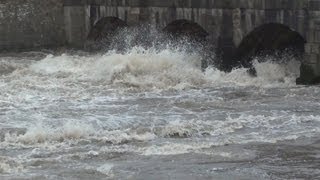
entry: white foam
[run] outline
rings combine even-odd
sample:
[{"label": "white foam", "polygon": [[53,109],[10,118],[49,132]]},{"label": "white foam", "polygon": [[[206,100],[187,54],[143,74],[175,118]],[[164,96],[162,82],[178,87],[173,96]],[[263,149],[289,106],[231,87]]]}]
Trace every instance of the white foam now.
[{"label": "white foam", "polygon": [[220,85],[224,86],[224,85],[228,86],[233,85],[246,86],[269,87],[288,87],[296,85],[296,80],[299,76],[300,61],[292,60],[285,64],[281,64],[274,62],[270,59],[260,63],[256,59],[253,64],[257,72],[257,76],[254,77],[247,73],[248,69],[244,68],[233,69],[230,73],[223,72],[218,70],[214,68],[208,68],[205,73],[205,76],[208,82],[212,84]]},{"label": "white foam", "polygon": [[32,144],[48,142],[57,141],[69,140],[73,140],[85,138],[89,137],[90,135],[94,133],[94,130],[90,124],[80,123],[72,121],[68,121],[62,126],[64,127],[53,128],[47,127],[41,124],[37,125],[33,127],[30,127],[26,133],[22,135],[10,134],[6,134],[5,139],[6,142],[17,143]]},{"label": "white foam", "polygon": [[98,156],[99,154],[99,152],[95,151],[90,151],[86,154],[89,155],[94,156]]},{"label": "white foam", "polygon": [[114,165],[110,164],[105,164],[97,168],[97,171],[104,174],[109,176],[113,176],[112,169],[113,171]]},{"label": "white foam", "polygon": [[[51,127],[40,124],[29,128],[25,134],[15,135],[17,134],[6,134],[5,139],[5,143],[20,143],[27,144],[50,143],[69,141],[79,141],[83,139],[105,142],[115,144],[113,145],[137,141],[145,142],[160,138],[179,138],[202,137],[210,137],[217,138],[214,143],[215,145],[235,143],[239,144],[251,142],[269,142],[273,143],[282,140],[298,139],[300,136],[311,137],[320,130],[319,127],[306,128],[307,124],[319,123],[320,117],[312,115],[306,116],[289,115],[285,113],[275,116],[253,115],[241,115],[237,117],[228,116],[224,121],[213,121],[194,120],[182,121],[178,120],[174,121],[170,121],[164,125],[158,125],[154,128],[146,127],[144,131],[134,128],[114,130],[105,130],[99,127],[93,128],[93,125],[89,123],[81,123],[73,121],[67,121],[61,126]],[[256,131],[242,132],[248,129],[255,129]]]},{"label": "white foam", "polygon": [[97,129],[93,128],[91,124],[79,123],[73,121],[65,123],[62,127],[51,127],[40,125],[33,127],[29,128],[25,134],[18,135],[13,133],[9,134],[8,132],[5,136],[5,141],[0,144],[5,146],[7,143],[14,144],[18,144],[20,143],[28,145],[43,144],[47,146],[50,144],[56,144],[54,143],[73,141],[77,142],[84,139],[89,140],[93,140],[102,142],[106,143],[119,144],[135,141],[139,141],[143,142],[152,140],[156,138],[155,134],[151,132],[140,133],[134,130],[129,129],[127,130],[107,130]]},{"label": "white foam", "polygon": [[200,150],[204,148],[208,148],[212,146],[212,144],[205,142],[199,143],[201,142],[197,143],[189,142],[191,143],[165,143],[160,145],[156,145],[141,149],[143,155],[147,156],[154,155],[173,155],[191,153]]},{"label": "white foam", "polygon": [[6,163],[2,163],[1,161],[0,166],[0,173],[9,173],[11,169],[10,165]]},{"label": "white foam", "polygon": [[126,130],[116,130],[114,131],[108,131],[100,132],[97,138],[105,142],[110,142],[113,144],[119,144],[127,142],[138,141],[148,141],[152,140],[156,138],[155,134],[148,132],[142,133],[138,133],[134,131]]},{"label": "white foam", "polygon": [[20,162],[15,161],[13,158],[9,158],[0,156],[0,174],[8,174],[15,173],[24,172],[25,170],[23,166]]},{"label": "white foam", "polygon": [[185,121],[175,120],[176,121],[172,121],[168,122],[169,123],[164,126],[160,127],[160,130],[154,129],[155,133],[162,137],[184,137],[201,136],[204,134],[210,134],[210,123],[204,121],[192,120]]},{"label": "white foam", "polygon": [[58,56],[48,55],[47,57],[40,61],[35,63],[30,66],[30,70],[34,71],[34,72],[43,74],[44,75],[52,75],[56,73],[74,73],[79,72],[83,69],[82,65],[85,65],[86,63],[85,61],[81,63],[82,62],[80,61],[85,59],[85,57],[75,56],[71,56],[64,54],[60,56]]},{"label": "white foam", "polygon": [[117,85],[120,87],[126,87],[142,89],[170,89],[168,88],[183,89],[189,87],[197,87],[205,85],[212,85],[216,86],[227,85],[254,86],[260,86],[264,87],[275,86],[291,86],[295,85],[295,80],[299,75],[299,62],[293,60],[286,64],[277,64],[268,59],[261,63],[255,61],[254,66],[257,71],[257,77],[250,76],[245,68],[235,69],[231,73],[226,73],[211,67],[207,69],[205,73],[202,72],[200,67],[201,61],[201,56],[195,53],[191,54],[181,49],[171,49],[157,50],[152,48],[146,49],[139,47],[135,47],[126,53],[122,54],[111,51],[103,55],[85,56],[73,56],[67,55],[55,56],[49,55],[44,59],[30,66],[30,69],[35,73],[55,77],[65,77],[64,81],[72,80],[77,81],[96,82]]}]

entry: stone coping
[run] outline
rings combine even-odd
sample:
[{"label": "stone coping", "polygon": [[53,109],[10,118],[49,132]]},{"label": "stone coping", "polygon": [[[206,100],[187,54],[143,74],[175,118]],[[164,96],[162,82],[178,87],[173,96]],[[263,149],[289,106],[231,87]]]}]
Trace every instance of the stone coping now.
[{"label": "stone coping", "polygon": [[227,9],[241,8],[250,9],[297,9],[316,10],[320,10],[320,0],[64,0],[64,5],[67,6],[95,5],[116,6],[139,7],[169,7],[192,8],[197,8],[220,9],[218,8]]}]

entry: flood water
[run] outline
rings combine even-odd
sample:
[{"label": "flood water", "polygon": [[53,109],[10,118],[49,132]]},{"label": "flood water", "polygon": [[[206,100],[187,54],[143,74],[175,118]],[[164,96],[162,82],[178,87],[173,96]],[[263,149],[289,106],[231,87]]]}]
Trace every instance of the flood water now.
[{"label": "flood water", "polygon": [[179,49],[168,49],[159,50],[136,47],[125,53],[109,52],[100,54],[70,53],[55,55],[49,53],[31,52],[0,56],[0,179],[146,179],[160,180],[167,179],[220,179],[224,180],[241,179],[320,179],[320,86],[296,86],[295,81],[299,74],[299,62],[293,60],[285,64],[278,64],[272,61],[254,64],[257,71],[257,77],[250,76],[244,68],[236,69],[228,74],[211,67],[203,71],[199,68],[200,56],[195,53],[191,54]]}]

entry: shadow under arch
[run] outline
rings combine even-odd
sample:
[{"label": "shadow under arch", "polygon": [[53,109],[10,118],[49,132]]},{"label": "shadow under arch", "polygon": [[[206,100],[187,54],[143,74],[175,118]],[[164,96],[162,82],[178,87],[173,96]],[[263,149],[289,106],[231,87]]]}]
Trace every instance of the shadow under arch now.
[{"label": "shadow under arch", "polygon": [[252,61],[254,57],[261,57],[271,55],[276,57],[275,61],[280,60],[282,55],[290,54],[299,59],[301,59],[305,51],[304,46],[306,41],[302,35],[286,26],[282,24],[274,23],[269,23],[260,26],[256,28],[245,37],[237,48],[234,55],[234,64],[231,66],[235,67],[240,66],[248,68],[252,68]]},{"label": "shadow under arch", "polygon": [[105,48],[109,46],[113,40],[113,39],[116,35],[117,32],[122,29],[128,27],[127,23],[119,18],[117,17],[105,17],[103,18],[102,18],[94,24],[89,33],[87,37],[86,49],[93,50],[100,50]]},{"label": "shadow under arch", "polygon": [[176,20],[168,24],[163,30],[163,32],[173,37],[174,38],[185,37],[190,38],[193,40],[204,41],[209,34],[206,30],[199,25],[199,24],[189,20],[181,19],[180,20]]},{"label": "shadow under arch", "polygon": [[122,28],[127,27],[127,26],[126,22],[116,17],[105,17],[101,19],[91,28],[91,29],[88,35],[88,40],[92,40],[96,41],[103,38],[107,37],[109,34],[113,33],[119,29]]},{"label": "shadow under arch", "polygon": [[163,27],[162,31],[170,41],[173,41],[174,45],[176,42],[179,47],[184,46],[184,47],[187,51],[188,52],[194,52],[198,53],[201,57],[201,66],[202,70],[204,70],[209,66],[214,64],[215,55],[214,52],[214,44],[208,40],[209,33],[200,25],[197,23],[189,20],[183,19],[178,19],[180,20],[175,20],[170,23],[164,28]]}]

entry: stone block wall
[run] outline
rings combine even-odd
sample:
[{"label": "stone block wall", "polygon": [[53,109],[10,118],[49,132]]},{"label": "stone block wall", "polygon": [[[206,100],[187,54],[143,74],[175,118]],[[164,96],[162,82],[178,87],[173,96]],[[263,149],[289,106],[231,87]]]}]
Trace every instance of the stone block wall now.
[{"label": "stone block wall", "polygon": [[83,48],[85,43],[87,39],[87,37],[91,27],[90,18],[90,6],[83,5],[81,6],[66,6],[62,9],[64,9],[64,26],[66,34],[66,39],[68,46],[73,47],[79,48]]},{"label": "stone block wall", "polygon": [[308,19],[306,31],[306,40],[307,42],[305,46],[305,54],[304,61],[301,67],[301,76],[298,82],[302,82],[306,84],[320,83],[320,2],[318,3],[314,3],[313,6],[314,6],[312,11],[308,11]]},{"label": "stone block wall", "polygon": [[63,0],[2,0],[0,2],[0,50],[18,50],[34,48],[39,47],[51,47],[64,45],[66,41],[65,34],[64,26],[63,7]]}]

